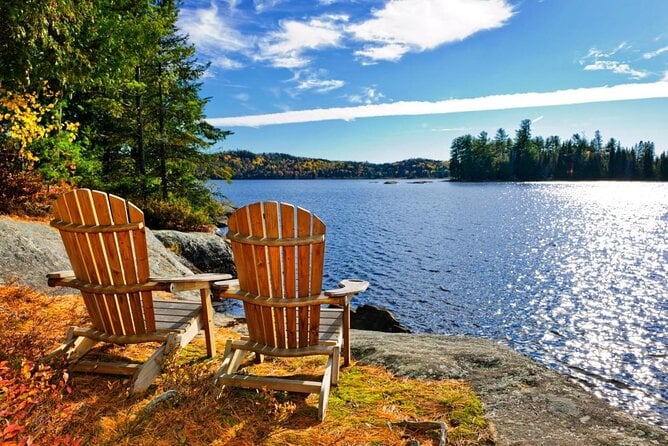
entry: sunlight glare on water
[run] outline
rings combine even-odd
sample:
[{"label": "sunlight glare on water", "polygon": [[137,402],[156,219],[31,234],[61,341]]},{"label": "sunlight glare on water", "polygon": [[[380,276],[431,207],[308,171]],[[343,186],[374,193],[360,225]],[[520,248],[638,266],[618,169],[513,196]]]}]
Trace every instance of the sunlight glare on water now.
[{"label": "sunlight glare on water", "polygon": [[390,308],[403,324],[418,332],[473,335],[497,340],[570,376],[612,404],[668,429],[668,319],[668,183],[459,183],[437,182],[415,185],[405,180],[393,185],[361,180],[254,180],[215,185],[239,205],[259,200],[287,201],[313,210],[328,226],[324,286],[333,288],[341,278],[356,277],[371,281],[370,290],[356,298],[355,304],[372,303]]}]

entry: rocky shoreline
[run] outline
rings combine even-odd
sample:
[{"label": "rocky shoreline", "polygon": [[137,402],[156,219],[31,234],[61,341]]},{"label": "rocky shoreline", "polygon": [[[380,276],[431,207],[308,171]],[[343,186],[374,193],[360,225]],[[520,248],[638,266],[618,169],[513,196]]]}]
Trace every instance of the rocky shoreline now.
[{"label": "rocky shoreline", "polygon": [[[493,424],[497,445],[668,445],[668,432],[629,415],[608,405],[567,378],[506,347],[487,340],[466,337],[397,333],[386,333],[363,330],[353,330],[353,357],[361,363],[382,365],[399,376],[439,379],[467,379],[485,405],[487,418]],[[16,220],[0,216],[0,283],[16,282],[47,293],[59,292],[46,286],[45,273],[70,268],[59,235],[45,223]],[[191,272],[183,263],[203,272],[234,273],[229,247],[222,238],[211,234],[184,234],[173,231],[156,231],[157,238],[149,234],[149,243],[152,275],[185,275]],[[389,319],[385,327],[393,326],[399,332],[400,322]],[[366,318],[371,322],[377,321],[379,314],[372,311]],[[220,324],[230,319],[219,317]],[[171,248],[166,249],[158,239]],[[179,255],[190,258],[186,262]]]}]

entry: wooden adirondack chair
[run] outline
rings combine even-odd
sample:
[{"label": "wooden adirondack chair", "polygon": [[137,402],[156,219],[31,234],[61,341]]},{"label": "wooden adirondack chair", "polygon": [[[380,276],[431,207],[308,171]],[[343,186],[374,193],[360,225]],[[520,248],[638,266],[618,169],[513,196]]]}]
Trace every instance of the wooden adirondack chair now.
[{"label": "wooden adirondack chair", "polygon": [[[184,346],[204,328],[208,355],[215,355],[215,344],[209,288],[212,282],[232,277],[225,274],[202,274],[169,279],[149,277],[148,253],[143,213],[134,205],[118,197],[97,191],[80,189],[66,193],[57,199],[51,224],[59,230],[73,270],[52,273],[47,276],[49,286],[66,286],[80,290],[92,324],[89,328],[71,327],[64,343],[49,356],[64,354],[72,371],[126,375],[132,377],[131,391],[144,391],[161,371],[165,356]],[[161,344],[144,364],[88,361],[81,359],[99,342],[126,344],[157,342]],[[160,299],[152,295],[154,290],[173,292],[200,289],[201,303]]]},{"label": "wooden adirondack chair", "polygon": [[[261,388],[319,394],[319,420],[324,418],[327,406],[330,385],[337,385],[338,379],[340,351],[343,347],[344,364],[348,365],[350,358],[349,326],[350,322],[349,304],[352,296],[366,290],[368,282],[357,280],[343,280],[339,289],[322,292],[325,234],[325,225],[318,217],[305,210],[289,204],[272,202],[260,202],[241,207],[229,218],[227,238],[230,240],[239,280],[215,282],[212,291],[218,297],[239,299],[243,301],[249,336],[233,343],[230,351],[216,375],[217,385],[250,388]],[[292,357],[316,355],[329,356],[322,382],[270,377],[260,377],[236,373],[246,352],[255,352],[257,356]],[[343,308],[320,308],[329,304],[339,305]]]}]

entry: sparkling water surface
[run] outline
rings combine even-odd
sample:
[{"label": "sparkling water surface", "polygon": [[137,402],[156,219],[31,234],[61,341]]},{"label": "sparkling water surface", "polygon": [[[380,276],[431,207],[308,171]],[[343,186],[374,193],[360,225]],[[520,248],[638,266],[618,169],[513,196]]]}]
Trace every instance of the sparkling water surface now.
[{"label": "sparkling water surface", "polygon": [[438,181],[422,184],[399,180],[397,184],[359,180],[237,180],[232,183],[212,182],[212,187],[239,205],[261,200],[285,201],[312,210],[328,225],[324,287],[333,289],[341,278],[363,278],[371,283],[369,290],[355,299],[354,304],[372,303],[390,308],[400,321],[416,332],[471,335],[497,340],[567,375],[609,403],[668,429],[668,184],[603,182],[563,183],[453,183]]}]

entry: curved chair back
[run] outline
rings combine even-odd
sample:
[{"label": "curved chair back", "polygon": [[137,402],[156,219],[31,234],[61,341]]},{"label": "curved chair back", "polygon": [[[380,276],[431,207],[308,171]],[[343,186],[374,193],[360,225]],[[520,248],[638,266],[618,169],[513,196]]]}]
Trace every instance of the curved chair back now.
[{"label": "curved chair back", "polygon": [[54,218],[51,224],[59,230],[76,278],[85,285],[86,291],[82,290],[83,298],[95,329],[113,335],[130,335],[154,332],[156,328],[151,291],[138,292],[138,286],[147,282],[149,275],[148,253],[143,212],[132,204],[118,197],[101,192],[87,189],[78,189],[67,193],[58,198],[54,207]]},{"label": "curved chair back", "polygon": [[270,346],[284,348],[300,348],[319,344],[320,305],[304,305],[290,306],[289,300],[301,297],[320,296],[322,289],[325,235],[325,225],[318,217],[308,211],[290,204],[267,201],[250,204],[238,209],[229,219],[227,236],[231,243],[241,291],[257,298],[258,304],[244,300],[250,340]]}]

